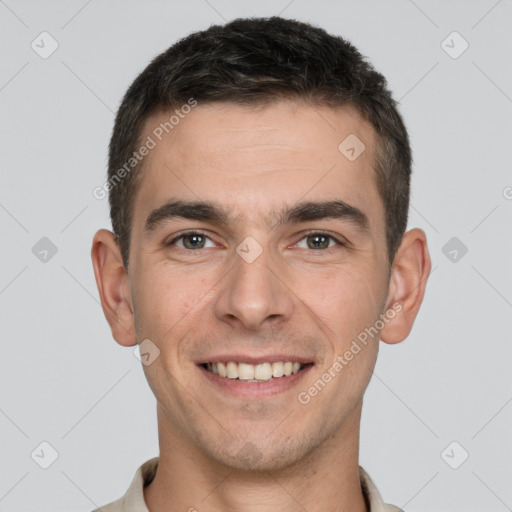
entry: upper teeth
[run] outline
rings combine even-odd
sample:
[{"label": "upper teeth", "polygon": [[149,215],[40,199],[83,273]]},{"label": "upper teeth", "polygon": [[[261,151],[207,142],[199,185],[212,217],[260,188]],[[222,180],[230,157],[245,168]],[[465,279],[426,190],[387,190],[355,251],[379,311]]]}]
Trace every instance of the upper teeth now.
[{"label": "upper teeth", "polygon": [[267,381],[274,377],[277,378],[297,373],[301,367],[301,363],[297,362],[275,362],[271,363],[267,362],[255,365],[230,361],[226,363],[220,362],[207,364],[207,369],[218,375],[232,379],[237,379],[249,381],[255,380],[258,381]]}]

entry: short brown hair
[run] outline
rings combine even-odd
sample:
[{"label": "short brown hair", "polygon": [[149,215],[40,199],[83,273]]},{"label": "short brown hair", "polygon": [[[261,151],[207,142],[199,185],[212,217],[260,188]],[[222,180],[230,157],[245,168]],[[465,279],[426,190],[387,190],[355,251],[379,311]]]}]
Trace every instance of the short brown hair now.
[{"label": "short brown hair", "polygon": [[192,98],[199,103],[228,102],[246,105],[264,105],[280,99],[302,99],[330,107],[351,106],[374,128],[377,138],[375,169],[377,187],[385,208],[387,252],[390,267],[407,225],[412,157],[407,132],[395,101],[387,87],[386,79],[371,66],[354,46],[341,37],[328,34],[325,30],[303,22],[277,17],[264,18],[242,18],[192,34],[182,39],[154,59],[129,87],[118,110],[109,147],[108,173],[110,213],[114,235],[120,248],[124,266],[128,268],[131,222],[135,196],[141,181],[140,163],[120,180],[118,172],[140,147],[143,128],[148,118],[158,110],[170,110],[185,104]]}]

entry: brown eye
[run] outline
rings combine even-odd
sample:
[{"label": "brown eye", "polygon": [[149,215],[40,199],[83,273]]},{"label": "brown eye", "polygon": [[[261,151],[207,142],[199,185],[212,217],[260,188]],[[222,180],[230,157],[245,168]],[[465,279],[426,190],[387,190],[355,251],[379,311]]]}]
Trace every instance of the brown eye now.
[{"label": "brown eye", "polygon": [[186,235],[182,237],[183,239],[183,244],[186,249],[191,249],[204,248],[205,238],[203,235],[195,234],[189,234],[191,235]]},{"label": "brown eye", "polygon": [[307,237],[308,241],[308,247],[312,249],[325,249],[329,247],[329,242],[330,237],[323,235],[319,234],[317,235],[310,235]]},{"label": "brown eye", "polygon": [[[336,246],[343,246],[343,243],[332,236],[326,233],[318,232],[308,234],[302,238],[298,245],[299,247],[302,240],[306,240],[306,247],[302,246],[301,248],[304,248],[314,250],[325,250],[330,249]],[[331,244],[332,241],[335,244]]]}]

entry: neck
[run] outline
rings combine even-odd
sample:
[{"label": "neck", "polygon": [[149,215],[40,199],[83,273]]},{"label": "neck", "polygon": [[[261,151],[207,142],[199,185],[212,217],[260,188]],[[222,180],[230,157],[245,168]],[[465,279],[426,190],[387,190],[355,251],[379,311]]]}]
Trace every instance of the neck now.
[{"label": "neck", "polygon": [[152,482],[144,488],[144,498],[150,512],[198,511],[219,512],[227,510],[235,512],[262,512],[272,508],[285,512],[307,511],[368,512],[360,484],[358,459],[359,451],[359,428],[361,403],[345,421],[337,432],[307,456],[290,467],[276,471],[256,472],[234,469],[219,463],[200,452],[187,436],[173,427],[159,406],[158,415],[160,454],[157,472]]}]

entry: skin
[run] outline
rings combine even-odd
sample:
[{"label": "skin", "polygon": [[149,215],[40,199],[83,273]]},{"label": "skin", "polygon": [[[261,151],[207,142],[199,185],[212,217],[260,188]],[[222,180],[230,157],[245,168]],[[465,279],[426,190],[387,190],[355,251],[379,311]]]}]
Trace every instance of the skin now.
[{"label": "skin", "polygon": [[[406,232],[389,274],[383,204],[375,186],[373,167],[375,136],[373,128],[350,109],[320,107],[293,101],[280,101],[262,109],[228,104],[197,105],[144,159],[143,180],[135,199],[128,273],[111,232],[102,228],[93,239],[92,260],[103,309],[117,343],[128,347],[149,338],[161,353],[144,371],[157,400],[160,452],[160,462],[155,479],[143,491],[150,512],[189,510],[254,512],[273,509],[294,512],[302,507],[310,512],[330,510],[361,512],[366,510],[358,475],[359,429],[363,396],[375,366],[380,339],[393,345],[408,337],[422,301],[431,264],[424,232],[417,228]],[[274,396],[244,398],[230,395],[221,387],[210,382],[196,362],[212,360],[216,355],[236,352],[256,357],[275,353],[299,355],[314,363],[294,386]],[[322,219],[295,225],[277,225],[269,213],[302,201],[321,201],[340,199],[362,210],[370,221],[367,235],[346,219]],[[170,199],[213,201],[227,208],[231,216],[229,225],[177,218],[162,223],[149,233],[143,229],[149,213]],[[361,331],[372,325],[396,303],[402,308],[307,405],[299,402],[298,393],[309,389],[331,367],[337,355],[344,354]],[[337,147],[351,132],[364,142],[366,149],[355,161],[349,161]],[[250,264],[238,255],[236,247],[249,235],[262,247],[262,254]],[[184,238],[167,248],[163,244],[190,229],[200,230],[207,238],[199,240],[200,249],[184,247]],[[309,229],[348,241],[345,246],[326,241],[322,249],[312,248]],[[148,120],[143,138],[170,115],[162,111]]]}]

